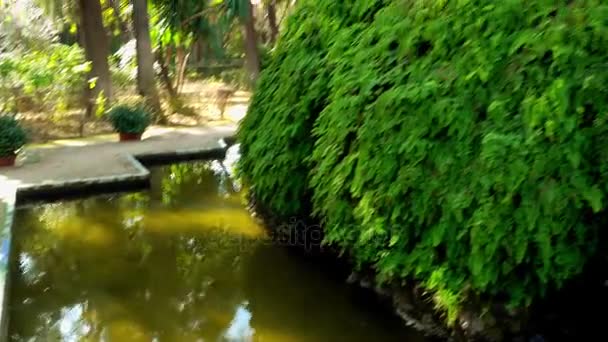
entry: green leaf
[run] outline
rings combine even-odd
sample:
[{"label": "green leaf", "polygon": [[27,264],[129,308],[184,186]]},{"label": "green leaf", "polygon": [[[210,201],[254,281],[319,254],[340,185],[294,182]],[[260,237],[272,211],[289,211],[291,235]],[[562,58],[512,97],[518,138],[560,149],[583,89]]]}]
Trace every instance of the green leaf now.
[{"label": "green leaf", "polygon": [[602,192],[597,186],[593,186],[583,192],[583,195],[586,201],[590,204],[592,208],[594,213],[596,213],[600,212],[603,208],[602,202],[603,198],[603,196]]}]

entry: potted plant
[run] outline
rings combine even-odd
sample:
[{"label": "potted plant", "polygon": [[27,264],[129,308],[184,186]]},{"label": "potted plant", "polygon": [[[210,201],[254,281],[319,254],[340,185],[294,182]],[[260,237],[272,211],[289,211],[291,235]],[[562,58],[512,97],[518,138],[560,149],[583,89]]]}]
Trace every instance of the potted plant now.
[{"label": "potted plant", "polygon": [[0,167],[5,166],[14,166],[17,153],[26,143],[26,135],[24,130],[19,123],[14,117],[6,115],[0,115]]},{"label": "potted plant", "polygon": [[108,113],[108,117],[115,130],[119,133],[120,140],[121,142],[128,141],[140,141],[143,133],[149,125],[151,120],[147,110],[143,106],[139,105],[129,106],[131,105],[119,105],[112,108]]}]

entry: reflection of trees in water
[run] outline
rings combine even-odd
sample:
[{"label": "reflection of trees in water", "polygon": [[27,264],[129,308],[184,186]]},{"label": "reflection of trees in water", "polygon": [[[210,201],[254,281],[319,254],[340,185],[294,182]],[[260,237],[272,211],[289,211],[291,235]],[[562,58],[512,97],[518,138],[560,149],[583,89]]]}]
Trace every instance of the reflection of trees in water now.
[{"label": "reflection of trees in water", "polygon": [[77,341],[149,341],[156,337],[163,341],[193,341],[201,337],[214,340],[225,334],[249,334],[249,325],[266,341],[316,341],[331,336],[338,340],[347,333],[355,339],[371,332],[379,336],[395,337],[370,328],[357,328],[358,322],[368,319],[349,304],[343,287],[327,280],[326,275],[318,272],[316,264],[296,260],[283,249],[263,244],[254,223],[237,201],[222,196],[221,180],[215,180],[214,172],[207,167],[183,165],[157,169],[153,182],[163,185],[145,193],[98,197],[79,201],[35,207],[18,213],[14,248],[22,258],[21,272],[13,277],[11,312],[13,332],[42,341],[68,341],[65,336],[70,333]]},{"label": "reflection of trees in water", "polygon": [[383,337],[382,331],[358,327],[359,322],[368,319],[349,304],[342,286],[328,280],[325,274],[318,272],[318,264],[296,260],[283,249],[263,244],[256,226],[231,191],[230,184],[217,177],[212,164],[199,165],[182,164],[153,170],[152,191],[118,196],[106,196],[37,207],[18,212],[15,249],[21,257],[21,272],[13,277],[12,328],[24,337],[33,336],[42,341],[66,340],[68,332],[79,341],[150,341],[155,337],[163,341],[193,341],[201,337],[214,340],[225,334],[250,334],[250,324],[265,341],[317,341],[333,335],[337,341],[347,333],[355,339],[371,332]]},{"label": "reflection of trees in water", "polygon": [[252,256],[246,260],[244,267],[243,286],[246,297],[250,301],[248,307],[252,315],[251,322],[261,340],[296,341],[423,341],[420,337],[413,335],[403,329],[403,322],[391,314],[388,308],[379,307],[373,300],[366,302],[361,298],[363,293],[347,286],[342,277],[333,277],[334,268],[289,250],[268,245],[257,248]]},{"label": "reflection of trees in water", "polygon": [[[151,232],[145,228],[147,215],[162,220],[163,216],[150,209],[154,202],[153,196],[138,193],[116,197],[102,197],[37,207],[19,213],[18,221],[21,228],[16,237],[16,247],[22,259],[21,275],[14,278],[14,330],[26,336],[37,336],[45,340],[58,340],[60,322],[65,322],[66,308],[77,308],[82,305],[79,324],[89,330],[88,337],[99,341],[100,328],[109,326],[121,331],[146,335],[160,327],[164,330],[163,336],[170,340],[188,340],[187,336],[219,336],[233,318],[230,309],[238,306],[243,300],[238,277],[244,255],[257,242],[212,230],[185,235],[170,229],[165,233]],[[180,196],[196,187],[188,182],[213,185],[206,168],[194,168],[194,176],[188,174],[188,168],[177,168],[170,171],[178,174],[179,182],[165,182],[163,193],[176,206],[183,201]]]},{"label": "reflection of trees in water", "polygon": [[[212,206],[217,205],[218,199],[229,199],[233,197],[237,197],[231,180],[229,174],[219,161],[211,161],[209,162],[176,164],[164,167],[158,168],[152,170],[152,189],[153,197],[161,199],[163,205],[168,206],[188,206],[199,205]],[[242,204],[237,201],[238,205]]]}]

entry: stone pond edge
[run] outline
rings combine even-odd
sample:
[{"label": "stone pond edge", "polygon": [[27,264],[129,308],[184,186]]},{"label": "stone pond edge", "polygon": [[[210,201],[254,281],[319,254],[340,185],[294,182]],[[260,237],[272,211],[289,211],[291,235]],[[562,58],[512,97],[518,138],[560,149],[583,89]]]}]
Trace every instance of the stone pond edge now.
[{"label": "stone pond edge", "polygon": [[5,208],[0,207],[0,234],[1,238],[0,261],[0,341],[6,341],[8,332],[8,317],[5,313],[8,303],[8,295],[10,284],[10,280],[8,276],[10,268],[10,251],[12,235],[11,231],[13,220],[16,201],[17,186],[12,182],[4,182],[0,184],[0,205]]},{"label": "stone pond edge", "polygon": [[221,159],[225,157],[227,149],[234,143],[234,137],[230,135],[219,139],[216,147],[181,149],[169,152],[133,154],[125,153],[121,155],[138,171],[118,175],[83,178],[61,181],[47,181],[37,184],[28,184],[19,186],[15,181],[0,179],[0,312],[0,342],[8,341],[8,329],[9,325],[8,308],[10,289],[10,276],[12,232],[16,204],[26,198],[42,195],[56,195],[60,196],[66,192],[86,192],[92,189],[100,190],[104,186],[138,184],[149,184],[150,172],[143,164],[152,165],[156,164],[217,158]]}]

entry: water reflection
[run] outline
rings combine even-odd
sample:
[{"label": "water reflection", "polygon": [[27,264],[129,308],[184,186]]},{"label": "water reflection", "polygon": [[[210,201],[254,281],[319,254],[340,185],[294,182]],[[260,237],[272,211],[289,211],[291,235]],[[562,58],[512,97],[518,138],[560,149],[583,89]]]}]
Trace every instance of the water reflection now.
[{"label": "water reflection", "polygon": [[241,197],[218,162],[173,165],[153,170],[153,188],[146,192],[116,196],[102,196],[76,201],[44,205],[17,211],[15,238],[16,264],[13,268],[10,336],[13,341],[254,341],[420,341],[418,337],[405,329],[399,321],[355,300],[357,296],[340,281],[333,279],[316,264],[291,255],[283,248],[267,244],[263,228],[250,217],[241,204]]},{"label": "water reflection", "polygon": [[254,330],[251,326],[251,320],[252,316],[251,312],[247,309],[247,302],[238,306],[235,315],[223,337],[228,341],[233,342],[246,341],[248,342],[253,340]]},{"label": "water reflection", "polygon": [[58,323],[60,332],[62,337],[62,340],[68,342],[78,342],[84,337],[88,335],[91,330],[91,326],[87,322],[82,320],[82,316],[84,312],[83,304],[78,304],[72,307],[61,310],[61,317]]}]

